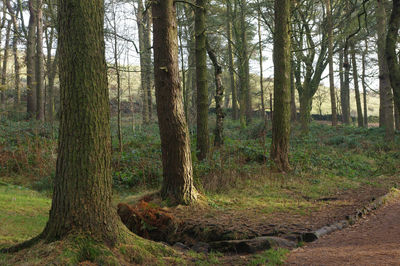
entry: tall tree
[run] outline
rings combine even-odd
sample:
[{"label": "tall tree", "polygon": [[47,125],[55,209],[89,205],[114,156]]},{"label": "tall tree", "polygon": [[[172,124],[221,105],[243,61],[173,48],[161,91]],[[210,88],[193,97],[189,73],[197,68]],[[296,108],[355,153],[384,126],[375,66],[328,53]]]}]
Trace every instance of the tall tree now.
[{"label": "tall tree", "polygon": [[274,112],[272,128],[271,158],[279,171],[290,171],[290,166],[288,158],[289,148],[290,124],[290,74],[291,70],[290,17],[290,0],[275,0],[275,23],[274,46],[273,58],[274,60]]},{"label": "tall tree", "polygon": [[37,99],[36,120],[44,121],[45,116],[44,103],[44,73],[43,50],[43,21],[42,0],[36,0],[36,7],[35,5],[36,13],[37,28],[36,45],[36,66],[35,64],[36,72],[36,95]]},{"label": "tall tree", "polygon": [[258,10],[258,14],[257,23],[258,27],[259,47],[259,54],[260,74],[260,92],[261,102],[262,116],[264,119],[264,121],[266,116],[265,109],[264,95],[263,76],[263,45],[262,41],[261,24],[261,12],[262,11]]},{"label": "tall tree", "polygon": [[29,117],[32,118],[36,113],[37,105],[35,79],[36,79],[35,68],[35,51],[36,29],[36,24],[37,22],[34,5],[36,0],[29,0],[28,4],[30,17],[29,18],[28,31],[27,35],[26,54],[27,78],[27,112]]},{"label": "tall tree", "polygon": [[238,106],[237,93],[236,82],[234,64],[234,57],[232,43],[233,39],[232,38],[232,4],[230,0],[226,1],[227,14],[226,18],[227,28],[227,36],[228,58],[229,70],[230,80],[230,89],[232,96],[232,115],[234,120],[238,120]]},{"label": "tall tree", "polygon": [[400,64],[399,59],[396,52],[396,46],[398,42],[398,34],[400,26],[400,0],[393,0],[393,6],[389,24],[386,42],[386,55],[388,66],[390,70],[389,75],[390,73],[390,79],[394,94],[395,100],[396,105],[398,110],[400,110]]},{"label": "tall tree", "polygon": [[175,5],[173,0],[152,1],[153,21],[153,36],[154,64],[157,110],[161,141],[163,172],[163,182],[161,192],[163,198],[168,198],[174,202],[178,203],[189,204],[195,201],[198,196],[193,184],[193,176],[189,134],[184,113],[180,87],[178,57],[178,49],[176,13]]},{"label": "tall tree", "polygon": [[368,52],[368,42],[366,37],[365,42],[365,48],[362,54],[362,79],[363,95],[364,119],[364,127],[368,128],[368,116],[367,97],[367,93],[366,74],[366,63],[367,65],[366,59]]},{"label": "tall tree", "polygon": [[356,58],[356,53],[355,48],[353,43],[351,51],[352,60],[353,74],[354,87],[356,102],[357,111],[357,115],[358,127],[363,127],[363,117],[362,110],[360,93],[359,88],[358,72]]},{"label": "tall tree", "polygon": [[329,69],[329,73],[330,95],[331,104],[332,122],[332,126],[337,126],[337,118],[336,101],[336,97],[334,81],[333,57],[333,23],[331,5],[331,0],[325,0],[326,2],[327,24],[328,22],[328,53]]},{"label": "tall tree", "polygon": [[206,6],[207,0],[196,0],[195,15],[195,27],[196,49],[196,74],[197,96],[197,156],[199,160],[205,159],[208,153],[209,145],[208,118],[208,96],[207,73],[207,62],[206,39]]},{"label": "tall tree", "polygon": [[387,31],[387,23],[385,7],[383,0],[376,1],[377,32],[377,37],[379,73],[379,80],[381,104],[381,110],[380,114],[382,118],[383,125],[385,129],[385,136],[386,140],[390,141],[394,141],[394,125],[393,102],[393,98],[391,82],[389,75],[393,70],[389,71],[388,64],[385,54],[386,41],[385,38]]},{"label": "tall tree", "polygon": [[5,41],[3,59],[2,65],[1,84],[2,88],[1,89],[1,104],[4,105],[6,104],[6,100],[7,80],[7,70],[9,51],[10,34],[12,22],[8,20],[6,31]]}]

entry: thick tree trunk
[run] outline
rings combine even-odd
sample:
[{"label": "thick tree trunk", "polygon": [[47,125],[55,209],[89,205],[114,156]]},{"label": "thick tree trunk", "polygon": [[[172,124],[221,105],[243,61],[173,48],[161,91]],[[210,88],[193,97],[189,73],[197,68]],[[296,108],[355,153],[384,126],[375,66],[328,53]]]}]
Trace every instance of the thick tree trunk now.
[{"label": "thick tree trunk", "polygon": [[336,102],[336,98],[334,80],[333,59],[333,25],[331,9],[331,0],[326,0],[326,8],[328,23],[328,52],[329,70],[329,74],[330,94],[331,106],[332,122],[332,126],[337,126],[337,117]]},{"label": "thick tree trunk", "polygon": [[42,0],[37,0],[35,8],[37,9],[36,15],[37,25],[36,23],[37,28],[36,45],[36,95],[37,99],[36,120],[44,121],[45,116],[44,105],[44,74],[43,51],[43,21],[42,4]]},{"label": "thick tree trunk", "polygon": [[61,111],[58,154],[55,181],[55,186],[49,220],[43,233],[42,237],[50,241],[62,238],[69,234],[77,233],[87,235],[111,245],[119,241],[121,237],[122,224],[111,202],[112,190],[111,163],[111,143],[109,117],[110,117],[103,29],[104,13],[104,5],[102,0],[85,1],[75,0],[60,0],[58,10],[60,71]]},{"label": "thick tree trunk", "polygon": [[224,88],[222,84],[222,68],[218,61],[217,57],[215,53],[212,49],[207,40],[207,51],[211,61],[212,61],[214,67],[214,71],[216,91],[215,99],[216,109],[216,124],[215,133],[214,146],[218,147],[222,146],[224,141],[223,136],[223,123],[224,113],[222,107],[222,103],[224,92]]},{"label": "thick tree trunk", "polygon": [[7,26],[6,31],[6,35],[3,58],[2,66],[1,85],[1,103],[5,108],[6,100],[7,80],[7,70],[9,51],[10,34],[11,28],[11,23],[9,20]]},{"label": "thick tree trunk", "polygon": [[379,73],[380,85],[380,94],[382,106],[382,121],[385,128],[385,139],[388,141],[394,141],[394,128],[393,97],[389,73],[388,63],[385,56],[385,52],[386,42],[385,38],[387,25],[386,19],[386,15],[384,3],[380,0],[381,1],[377,1],[376,11],[377,21],[377,37]]},{"label": "thick tree trunk", "polygon": [[232,8],[230,0],[226,0],[227,14],[227,29],[228,45],[227,43],[228,49],[228,62],[229,66],[230,84],[230,89],[232,97],[232,116],[234,120],[238,120],[238,108],[237,91],[234,67],[234,57],[232,45],[232,12],[231,8]]},{"label": "thick tree trunk", "polygon": [[299,93],[300,107],[300,119],[301,127],[303,132],[308,133],[309,129],[309,124],[311,120],[312,101],[312,97],[310,97],[305,91],[301,93]]},{"label": "thick tree trunk", "polygon": [[395,105],[395,129],[398,131],[400,131],[400,112],[398,108],[397,109],[397,105]]},{"label": "thick tree trunk", "polygon": [[396,46],[398,42],[398,34],[400,26],[400,0],[393,0],[393,7],[389,23],[388,32],[386,42],[386,54],[387,62],[389,69],[390,79],[394,94],[395,100],[395,104],[397,105],[397,109],[400,110],[400,65],[399,58],[395,55],[397,55],[396,50]]},{"label": "thick tree trunk", "polygon": [[353,73],[353,77],[355,93],[356,103],[357,111],[357,115],[358,127],[363,127],[363,117],[362,110],[360,93],[359,88],[358,72],[357,67],[355,49],[353,44],[352,46],[352,61]]},{"label": "thick tree trunk", "polygon": [[207,73],[207,62],[206,39],[206,0],[196,0],[195,19],[196,52],[196,72],[197,94],[197,156],[199,160],[205,159],[208,153],[209,145],[208,118],[208,96]]},{"label": "thick tree trunk", "polygon": [[290,124],[290,74],[291,70],[290,35],[290,0],[275,0],[275,23],[274,46],[274,51],[273,55],[274,61],[274,111],[272,131],[271,158],[279,171],[289,171],[290,167],[288,158],[289,148]]},{"label": "thick tree trunk", "polygon": [[175,5],[173,0],[152,1],[153,21],[153,32],[154,66],[157,109],[161,140],[163,171],[163,182],[161,192],[163,198],[168,198],[177,203],[190,204],[196,200],[197,194],[193,184],[193,177],[189,135],[183,108],[180,87],[178,58],[177,30]]},{"label": "thick tree trunk", "polygon": [[34,0],[29,0],[29,11],[30,15],[28,29],[27,41],[26,54],[27,76],[27,113],[30,118],[33,118],[36,113],[37,108],[36,89],[36,85],[35,78],[36,80],[35,67],[35,51],[36,29],[36,23],[37,23],[34,6]]}]

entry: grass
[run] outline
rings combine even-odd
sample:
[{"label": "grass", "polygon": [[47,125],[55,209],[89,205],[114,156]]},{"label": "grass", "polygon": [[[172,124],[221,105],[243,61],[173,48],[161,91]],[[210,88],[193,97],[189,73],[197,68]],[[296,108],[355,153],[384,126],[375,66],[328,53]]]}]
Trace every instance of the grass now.
[{"label": "grass", "polygon": [[0,248],[24,241],[37,235],[43,230],[48,218],[48,212],[51,203],[49,198],[46,197],[37,192],[19,186],[7,185],[4,184],[0,186]]},{"label": "grass", "polygon": [[287,255],[290,251],[286,249],[277,248],[279,249],[271,249],[264,252],[260,254],[254,255],[253,258],[248,265],[250,266],[265,265],[272,266],[279,265],[283,265]]}]

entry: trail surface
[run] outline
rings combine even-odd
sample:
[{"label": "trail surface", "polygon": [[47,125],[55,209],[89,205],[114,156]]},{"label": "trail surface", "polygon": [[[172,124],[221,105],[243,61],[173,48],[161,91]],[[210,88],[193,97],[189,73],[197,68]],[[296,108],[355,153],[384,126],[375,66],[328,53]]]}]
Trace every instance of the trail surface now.
[{"label": "trail surface", "polygon": [[287,260],[287,265],[386,265],[400,265],[400,199],[398,198],[376,211],[355,225],[340,231],[335,232],[316,241],[302,248],[294,250],[289,256]]}]

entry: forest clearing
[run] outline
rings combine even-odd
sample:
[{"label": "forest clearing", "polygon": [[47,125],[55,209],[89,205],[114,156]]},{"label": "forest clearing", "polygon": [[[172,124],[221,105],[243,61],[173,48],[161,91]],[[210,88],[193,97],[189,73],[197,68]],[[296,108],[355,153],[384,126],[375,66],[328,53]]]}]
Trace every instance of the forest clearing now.
[{"label": "forest clearing", "polygon": [[396,265],[400,263],[398,222],[400,215],[400,62],[399,50],[400,0],[323,0],[319,1],[171,0],[2,0],[0,8],[0,265]]}]

